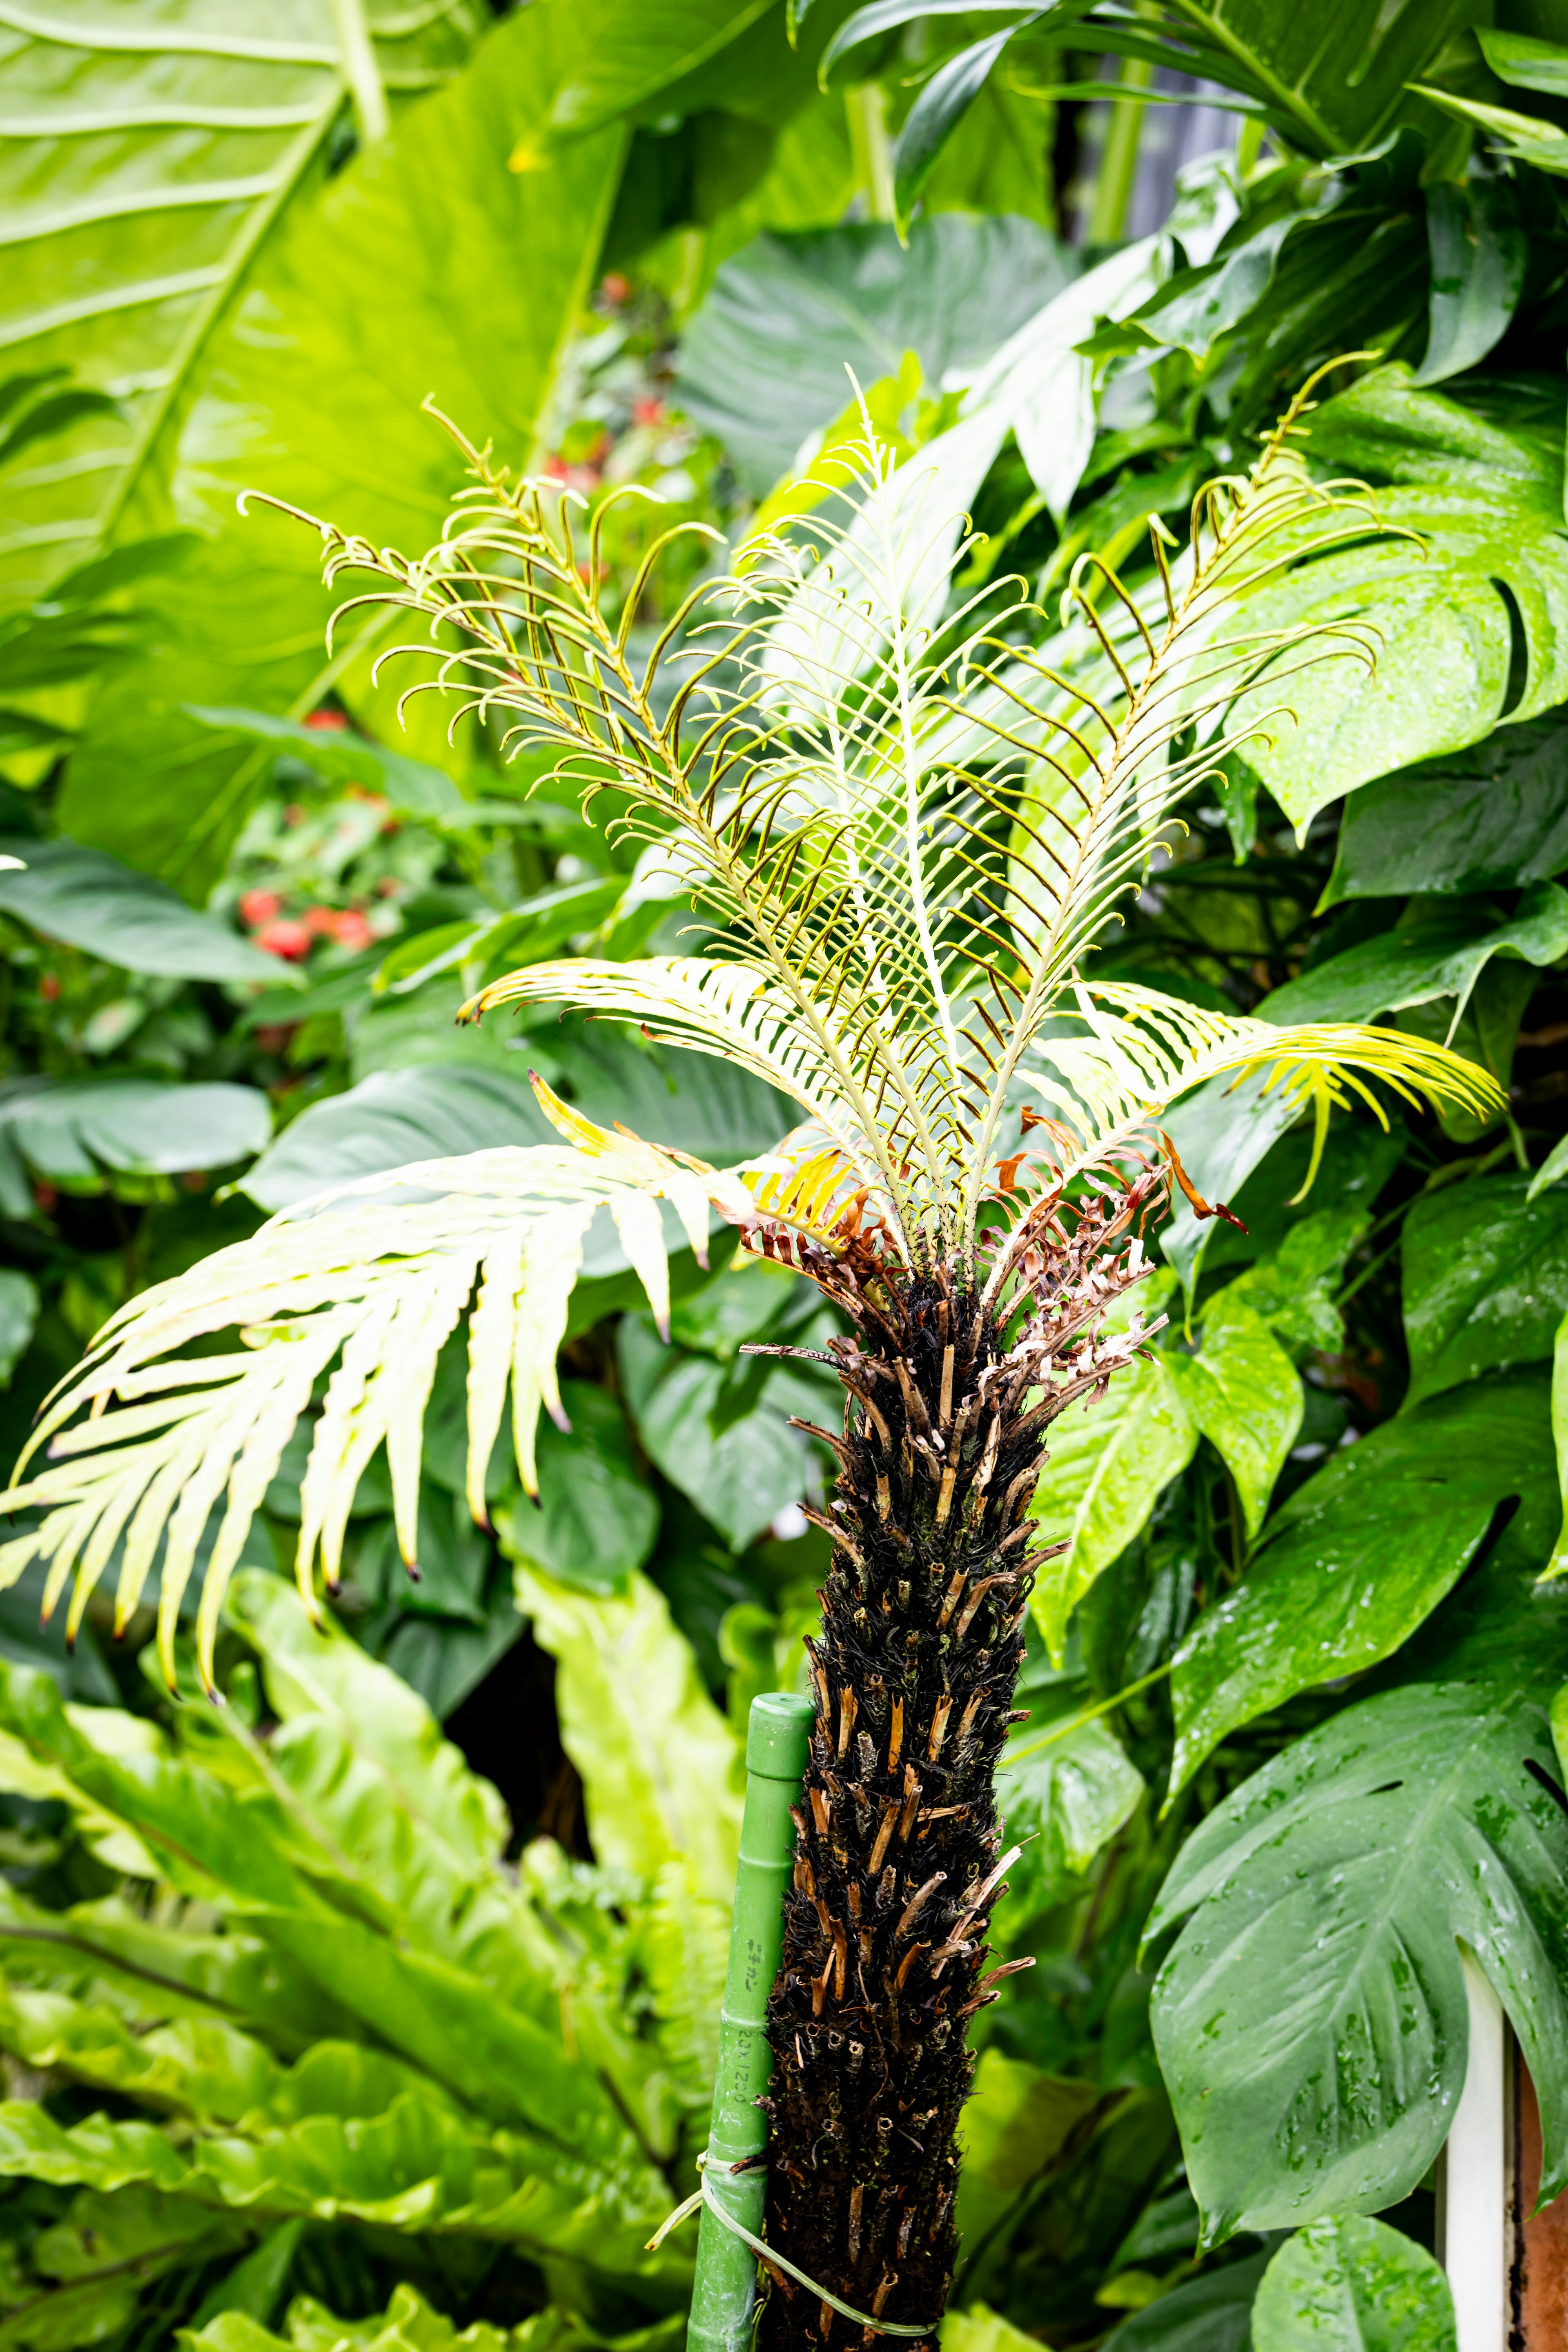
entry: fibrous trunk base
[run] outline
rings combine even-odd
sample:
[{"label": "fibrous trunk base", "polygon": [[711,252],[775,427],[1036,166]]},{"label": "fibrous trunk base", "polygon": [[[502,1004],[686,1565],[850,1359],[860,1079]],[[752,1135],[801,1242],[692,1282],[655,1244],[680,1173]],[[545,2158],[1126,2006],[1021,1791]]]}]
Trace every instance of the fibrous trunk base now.
[{"label": "fibrous trunk base", "polygon": [[[1105,1256],[1106,1225],[1094,1219],[1026,1290],[1030,1317],[1004,1333],[971,1287],[949,1273],[834,1286],[857,1324],[855,1339],[836,1344],[847,1402],[830,1525],[836,1539],[819,1637],[811,1646],[817,1713],[800,1807],[793,1888],[786,1896],[784,1956],[768,2011],[773,2053],[768,2241],[814,2280],[862,2312],[908,2323],[930,2322],[931,2352],[956,2262],[957,2129],[974,2066],[966,2044],[968,2020],[988,1999],[986,1925],[1005,1866],[993,1779],[1010,1726],[1032,1559],[1028,1513],[1047,1423],[1068,1400],[1102,1383],[1092,1336],[1110,1296],[1137,1276],[1140,1255]],[[912,2340],[876,2337],[776,2271],[761,2327],[763,2349]]]}]

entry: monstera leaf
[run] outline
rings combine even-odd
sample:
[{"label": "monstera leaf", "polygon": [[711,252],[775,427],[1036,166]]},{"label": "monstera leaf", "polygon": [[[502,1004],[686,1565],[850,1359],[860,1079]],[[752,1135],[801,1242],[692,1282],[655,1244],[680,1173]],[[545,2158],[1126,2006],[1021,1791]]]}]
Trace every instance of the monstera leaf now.
[{"label": "monstera leaf", "polygon": [[[1351,661],[1329,664],[1280,688],[1267,677],[1233,709],[1232,719],[1261,729],[1246,756],[1299,827],[1329,803],[1387,772],[1479,742],[1500,720],[1525,721],[1568,698],[1568,526],[1564,522],[1562,426],[1507,429],[1415,383],[1405,367],[1382,368],[1323,407],[1311,424],[1311,453],[1325,467],[1371,483],[1367,538],[1247,604],[1247,627],[1363,618],[1370,626],[1376,662],[1373,681]],[[1516,628],[1527,656],[1521,692],[1510,700]],[[1295,722],[1277,715],[1287,700]]]},{"label": "monstera leaf", "polygon": [[1393,2206],[1415,2188],[1448,2131],[1465,2078],[1468,2012],[1458,1939],[1473,1952],[1510,2011],[1540,2097],[1546,2143],[1542,2194],[1554,2196],[1568,2179],[1568,1839],[1547,1712],[1568,1646],[1563,1596],[1534,1591],[1556,1512],[1527,1506],[1479,1580],[1406,1654],[1398,1685],[1346,1709],[1283,1751],[1214,1811],[1183,1849],[1149,1924],[1152,1937],[1182,1928],[1154,1987],[1152,2023],[1208,2239]]}]

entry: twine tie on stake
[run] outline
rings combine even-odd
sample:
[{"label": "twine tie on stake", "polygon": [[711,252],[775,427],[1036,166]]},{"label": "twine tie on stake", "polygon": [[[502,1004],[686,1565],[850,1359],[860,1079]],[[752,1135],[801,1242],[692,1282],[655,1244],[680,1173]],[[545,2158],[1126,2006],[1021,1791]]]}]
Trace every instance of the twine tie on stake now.
[{"label": "twine tie on stake", "polygon": [[706,2169],[707,2151],[698,2157],[697,2163],[701,2177],[700,2186],[668,2215],[647,2244],[647,2251],[657,2251],[666,2236],[702,2206],[768,2265],[784,2272],[822,2302],[845,2317],[868,2330],[906,2338],[934,2336],[938,2328],[931,2325],[890,2322],[872,2315],[839,2298],[747,2229],[728,2212],[709,2184]]}]

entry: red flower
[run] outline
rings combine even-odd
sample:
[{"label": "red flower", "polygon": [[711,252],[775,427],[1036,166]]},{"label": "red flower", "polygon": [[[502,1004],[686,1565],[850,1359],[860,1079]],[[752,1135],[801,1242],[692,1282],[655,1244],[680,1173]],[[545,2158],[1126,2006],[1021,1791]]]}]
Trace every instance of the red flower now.
[{"label": "red flower", "polygon": [[612,272],[606,275],[601,282],[601,292],[605,301],[613,305],[618,306],[625,303],[630,294],[631,289],[629,281],[623,274]]},{"label": "red flower", "polygon": [[663,402],[658,398],[643,397],[634,402],[632,414],[634,424],[642,426],[656,426],[665,422],[667,413]]},{"label": "red flower", "polygon": [[238,901],[238,911],[244,923],[253,930],[272,921],[281,911],[283,902],[279,893],[258,887],[244,892]]},{"label": "red flower", "polygon": [[347,909],[337,915],[332,934],[339,944],[355,952],[372,945],[375,935],[364,914],[357,909]]},{"label": "red flower", "polygon": [[328,709],[322,709],[310,713],[304,722],[307,728],[321,731],[347,731],[348,721],[343,713]]},{"label": "red flower", "polygon": [[281,918],[268,922],[255,933],[255,944],[286,961],[300,961],[309,955],[314,935],[304,922],[290,918]]},{"label": "red flower", "polygon": [[39,996],[47,1003],[54,1003],[59,995],[60,983],[58,975],[51,971],[46,971],[40,977],[38,984]]}]

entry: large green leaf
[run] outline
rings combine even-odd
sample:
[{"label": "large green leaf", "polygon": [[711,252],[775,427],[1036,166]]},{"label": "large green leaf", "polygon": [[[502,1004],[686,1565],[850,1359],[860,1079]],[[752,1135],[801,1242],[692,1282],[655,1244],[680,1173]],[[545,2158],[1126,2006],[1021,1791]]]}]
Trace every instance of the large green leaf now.
[{"label": "large green leaf", "polygon": [[1280,1753],[1210,1814],[1183,1848],[1149,1924],[1153,1937],[1187,1921],[1155,1984],[1152,2017],[1162,2067],[1181,2126],[1190,2179],[1211,2241],[1241,2227],[1284,2228],[1347,2210],[1377,2211],[1415,2189],[1447,2133],[1466,2073],[1468,2009],[1457,1938],[1468,1944],[1505,2002],[1541,2099],[1546,2146],[1542,2193],[1554,2196],[1568,2178],[1568,1824],[1559,1801],[1546,1706],[1568,1653],[1568,1626],[1561,1602],[1532,1591],[1549,1536],[1540,1511],[1508,1532],[1489,1569],[1411,1654],[1401,1685],[1347,1709]]},{"label": "large green leaf", "polygon": [[1548,880],[1525,890],[1514,918],[1502,921],[1485,901],[1438,899],[1408,906],[1397,927],[1318,963],[1300,978],[1269,994],[1260,1009],[1265,1017],[1284,1024],[1325,1020],[1363,1020],[1453,995],[1463,1007],[1491,957],[1502,953],[1542,968],[1568,954],[1568,893]]},{"label": "large green leaf", "polygon": [[598,1858],[644,1879],[671,1861],[684,1861],[700,1893],[724,1904],[732,1897],[740,1808],[730,1784],[735,1738],[701,1686],[691,1650],[673,1624],[663,1594],[643,1574],[633,1574],[625,1595],[599,1598],[568,1589],[523,1563],[517,1570],[518,1606],[532,1619],[535,1639],[557,1659],[557,1703],[563,1745],[584,1780],[591,1834]]},{"label": "large green leaf", "polygon": [[[1009,1872],[1009,1896],[998,1924],[1010,1930],[1031,1913],[1055,1905],[1130,1818],[1143,1796],[1144,1780],[1104,1723],[1093,1719],[1072,1729],[1053,1728],[1049,1710],[1031,1706],[1029,1721],[1011,1734],[997,1768],[1000,1803],[1005,1811],[1010,1842],[1024,1841],[1025,1852]],[[1058,1702],[1067,1710],[1077,1705],[1082,1685]]]},{"label": "large green leaf", "polygon": [[1531,1201],[1528,1178],[1494,1175],[1419,1197],[1405,1222],[1402,1253],[1405,1322],[1412,1368],[1408,1401],[1414,1402],[1495,1369],[1550,1359],[1557,1328],[1568,1303],[1568,1191],[1549,1188]]},{"label": "large green leaf", "polygon": [[1410,110],[1405,85],[1418,78],[1460,27],[1475,21],[1479,12],[1470,0],[1428,0],[1421,7],[1370,13],[1352,0],[1337,0],[1329,9],[1304,11],[1283,0],[1178,0],[1159,13],[1178,35],[1196,34],[1203,43],[1206,66],[1220,80],[1254,90],[1294,145],[1322,157],[1351,153],[1371,145],[1396,115]]},{"label": "large green leaf", "polygon": [[562,1583],[601,1595],[624,1590],[627,1577],[645,1564],[658,1538],[659,1505],[645,1478],[637,1474],[621,1407],[605,1390],[579,1381],[563,1384],[562,1400],[572,1426],[563,1432],[550,1422],[541,1428],[538,1443],[539,1501],[535,1504],[518,1494],[504,1519],[507,1545],[513,1557],[531,1560]]},{"label": "large green leaf", "polygon": [[[1233,716],[1244,727],[1287,702],[1296,722],[1277,718],[1247,757],[1299,827],[1334,799],[1387,772],[1479,742],[1503,718],[1524,721],[1568,698],[1568,527],[1564,523],[1562,428],[1503,427],[1414,383],[1402,364],[1379,370],[1320,410],[1311,425],[1311,455],[1326,467],[1367,478],[1376,490],[1376,516],[1385,534],[1309,565],[1246,604],[1247,628],[1358,619],[1372,630],[1380,649],[1373,679],[1355,660],[1338,660],[1291,677],[1288,689],[1265,681],[1237,701]],[[1521,692],[1510,700],[1515,627],[1527,657]]]},{"label": "large green leaf", "polygon": [[68,362],[84,383],[116,394],[117,408],[89,410],[52,444],[47,465],[12,479],[4,580],[10,592],[42,583],[133,499],[162,427],[207,365],[211,342],[281,207],[321,173],[324,143],[350,89],[342,48],[345,28],[362,26],[372,37],[357,94],[373,131],[386,101],[374,83],[409,93],[437,83],[461,62],[483,17],[472,0],[442,0],[411,14],[396,0],[306,0],[262,29],[246,0],[200,7],[183,1],[132,29],[38,8],[9,12],[5,31],[9,116],[0,173],[9,251],[0,325],[9,365],[34,372]]},{"label": "large green leaf", "polygon": [[1378,2221],[1348,2214],[1315,2221],[1291,2237],[1271,2259],[1253,2306],[1253,2340],[1261,2352],[1458,2352],[1453,2301],[1443,2271],[1426,2249]]},{"label": "large green leaf", "polygon": [[1121,2324],[1105,2340],[1104,2352],[1246,2352],[1254,2341],[1249,2328],[1254,2298],[1268,2257],[1255,2256],[1229,2264],[1172,2290]]},{"label": "large green leaf", "polygon": [[1041,1567],[1031,1593],[1031,1611],[1054,1654],[1061,1654],[1068,1619],[1078,1601],[1142,1527],[1166,1485],[1186,1465],[1200,1434],[1184,1398],[1163,1359],[1155,1356],[1116,1376],[1106,1397],[1086,1408],[1072,1407],[1049,1427],[1046,1465],[1031,1503],[1041,1543],[1066,1543],[1068,1549]]},{"label": "large green leaf", "polygon": [[196,912],[164,884],[127,868],[120,860],[58,837],[47,841],[9,839],[0,843],[0,853],[22,860],[18,870],[0,871],[0,912],[54,940],[61,940],[123,969],[156,975],[193,979],[300,984],[300,977],[213,916]]},{"label": "large green leaf", "polygon": [[419,405],[428,394],[479,442],[488,437],[526,462],[594,264],[625,140],[612,130],[571,142],[544,172],[510,172],[508,158],[584,58],[581,16],[555,5],[523,9],[490,31],[467,68],[308,200],[291,205],[193,374],[169,405],[117,528],[139,535],[177,518],[208,535],[161,599],[163,654],[126,673],[100,696],[62,795],[60,819],[70,830],[199,896],[216,872],[270,760],[269,747],[214,731],[183,708],[239,705],[304,716],[353,646],[329,667],[321,641],[331,602],[319,584],[319,541],[300,524],[265,511],[236,517],[236,493],[264,490],[386,541],[426,546],[462,477],[462,456]]},{"label": "large green leaf", "polygon": [[854,226],[793,236],[763,236],[721,267],[683,342],[678,397],[689,414],[720,436],[753,490],[763,491],[790,468],[806,437],[837,418],[850,395],[847,366],[864,387],[898,372],[905,351],[918,353],[928,386],[938,387],[951,370],[972,374],[1076,274],[1076,259],[1032,221],[942,213],[913,223],[906,249],[889,226]]},{"label": "large green leaf", "polygon": [[1568,867],[1568,723],[1556,714],[1501,730],[1473,748],[1371,784],[1352,795],[1342,818],[1333,868],[1321,902],[1410,893],[1460,894],[1504,888],[1548,878]]},{"label": "large green leaf", "polygon": [[26,1216],[31,1204],[25,1169],[56,1183],[84,1190],[102,1189],[106,1171],[140,1176],[222,1168],[262,1151],[271,1134],[271,1106],[259,1088],[218,1081],[185,1085],[160,1079],[107,1076],[77,1080],[18,1079],[0,1088],[0,1202],[11,1215]]},{"label": "large green leaf", "polygon": [[702,1357],[668,1349],[660,1344],[649,1316],[624,1317],[617,1337],[619,1361],[627,1398],[647,1453],[661,1471],[739,1550],[764,1534],[779,1511],[822,1486],[821,1456],[807,1440],[786,1425],[792,1415],[821,1424],[824,1388],[791,1366],[754,1364],[738,1377]]},{"label": "large green leaf", "polygon": [[1192,1356],[1172,1349],[1163,1358],[1198,1430],[1213,1443],[1235,1479],[1249,1536],[1255,1536],[1264,1518],[1273,1487],[1300,1431],[1303,1411],[1302,1384],[1287,1353],[1261,1317],[1226,1291],[1205,1317],[1201,1350]]},{"label": "large green leaf", "polygon": [[578,34],[574,62],[553,96],[549,116],[551,130],[579,136],[644,106],[665,88],[713,58],[762,15],[771,0],[657,0],[628,12],[622,0],[588,0],[573,13]]},{"label": "large green leaf", "polygon": [[1442,1398],[1383,1426],[1330,1460],[1276,1514],[1244,1581],[1202,1616],[1178,1653],[1172,1681],[1177,1731],[1171,1785],[1179,1789],[1228,1732],[1300,1691],[1364,1669],[1393,1654],[1451,1589],[1486,1537],[1499,1506],[1513,1496],[1539,1512],[1552,1478],[1545,1383],[1525,1379],[1489,1382]]}]

